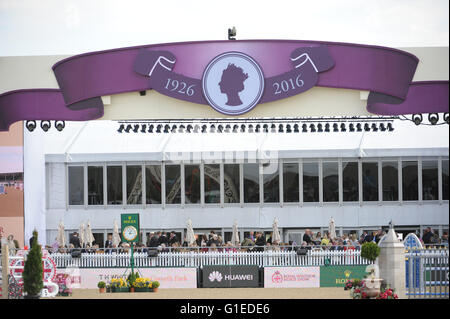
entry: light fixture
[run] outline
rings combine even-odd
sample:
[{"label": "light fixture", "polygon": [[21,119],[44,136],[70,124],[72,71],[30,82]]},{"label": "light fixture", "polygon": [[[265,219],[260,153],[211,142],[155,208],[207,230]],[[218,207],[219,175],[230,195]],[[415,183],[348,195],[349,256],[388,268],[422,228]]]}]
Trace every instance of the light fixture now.
[{"label": "light fixture", "polygon": [[237,133],[239,128],[239,126],[238,125],[234,125],[233,128],[233,133]]},{"label": "light fixture", "polygon": [[141,131],[142,133],[146,133],[147,124],[146,126],[146,124],[142,124],[141,127]]},{"label": "light fixture", "polygon": [[228,40],[236,40],[236,29],[233,25],[233,27],[228,29]]},{"label": "light fixture", "polygon": [[321,123],[320,123],[316,126],[318,127],[317,131],[319,132],[323,132],[323,128]]},{"label": "light fixture", "polygon": [[242,133],[245,132],[246,127],[243,123],[241,126],[241,131]]},{"label": "light fixture", "polygon": [[65,127],[65,121],[60,120],[56,120],[58,121],[55,121],[55,127],[58,131],[62,131]]},{"label": "light fixture", "polygon": [[190,133],[191,133],[191,132],[193,128],[193,126],[189,124],[187,127],[187,132]]},{"label": "light fixture", "polygon": [[374,123],[373,122],[371,127],[373,132],[379,131],[378,130],[378,128],[376,124]]},{"label": "light fixture", "polygon": [[231,127],[228,123],[225,128],[225,132],[228,133],[230,132],[231,128]]},{"label": "light fixture", "polygon": [[202,133],[206,133],[207,129],[207,125],[202,125],[202,130],[201,131]]},{"label": "light fixture", "polygon": [[286,133],[291,133],[292,132],[291,127],[290,123],[289,125],[288,123],[286,126]]},{"label": "light fixture", "polygon": [[170,126],[167,124],[164,126],[164,133],[169,133]]},{"label": "light fixture", "polygon": [[194,124],[194,133],[198,133],[200,129],[200,126],[196,124],[195,126]]},{"label": "light fixture", "polygon": [[215,132],[215,126],[213,123],[210,127],[210,132],[213,133]]},{"label": "light fixture", "polygon": [[357,123],[356,128],[357,126],[357,131],[360,132],[362,131],[362,127],[361,123]]},{"label": "light fixture", "polygon": [[184,133],[185,127],[184,125],[180,125],[179,130],[180,133]]},{"label": "light fixture", "polygon": [[149,133],[153,133],[154,125],[152,124],[150,125],[149,126],[149,130],[148,131]]},{"label": "light fixture", "polygon": [[364,129],[366,132],[370,131],[370,127],[368,123],[365,123],[364,125]]},{"label": "light fixture", "polygon": [[218,128],[217,129],[219,133],[222,133],[223,131],[223,125],[218,125]]},{"label": "light fixture", "polygon": [[299,131],[299,126],[300,125],[296,124],[294,126],[294,133],[298,133]]},{"label": "light fixture", "polygon": [[432,125],[436,125],[439,120],[439,116],[438,113],[431,113],[428,115],[428,119],[429,121]]},{"label": "light fixture", "polygon": [[315,125],[314,124],[310,124],[309,128],[310,126],[310,132],[316,132]]},{"label": "light fixture", "polygon": [[156,132],[157,133],[161,133],[162,126],[160,123],[157,127]]},{"label": "light fixture", "polygon": [[34,131],[34,130],[36,127],[36,121],[32,120],[26,122],[26,127],[30,132]]},{"label": "light fixture", "polygon": [[305,133],[307,132],[307,126],[308,125],[304,124],[302,126],[302,132]]},{"label": "light fixture", "polygon": [[255,128],[255,132],[258,133],[260,132],[260,124],[257,124]]},{"label": "light fixture", "polygon": [[333,132],[339,132],[338,125],[339,124],[335,123],[333,125]]},{"label": "light fixture", "polygon": [[275,133],[276,131],[276,125],[273,123],[272,122],[271,128],[271,132]]},{"label": "light fixture", "polygon": [[387,126],[388,131],[393,131],[394,129],[392,125],[392,123],[388,123]]},{"label": "light fixture", "polygon": [[346,132],[346,128],[345,123],[341,123],[340,127],[340,131],[342,132]]},{"label": "light fixture", "polygon": [[327,123],[325,125],[325,132],[330,132],[330,125],[331,124]]},{"label": "light fixture", "polygon": [[281,133],[283,133],[284,132],[283,127],[283,125],[281,124],[279,124],[278,132]]},{"label": "light fixture", "polygon": [[41,121],[40,126],[43,131],[46,132],[50,129],[51,125],[51,122],[49,121]]},{"label": "light fixture", "polygon": [[171,131],[172,133],[176,133],[177,127],[177,125],[173,125]]},{"label": "light fixture", "polygon": [[444,121],[448,124],[450,124],[449,115],[449,113],[447,112],[445,113],[444,113],[443,117]]},{"label": "light fixture", "polygon": [[352,123],[350,123],[349,126],[349,130],[350,132],[354,132],[355,130],[354,124]]},{"label": "light fixture", "polygon": [[132,128],[133,127],[129,124],[128,124],[125,130],[126,133],[129,133]]},{"label": "light fixture", "polygon": [[422,114],[415,114],[412,116],[412,120],[416,125],[420,125],[423,120],[423,118]]},{"label": "light fixture", "polygon": [[124,129],[124,124],[121,124],[118,130],[119,133],[122,133]]},{"label": "light fixture", "polygon": [[139,124],[135,124],[134,127],[133,132],[136,133],[138,132],[139,128]]},{"label": "light fixture", "polygon": [[268,131],[268,124],[264,124],[263,127],[263,132],[267,133]]},{"label": "light fixture", "polygon": [[379,128],[380,130],[384,132],[385,130],[386,132],[386,128],[384,124],[384,123],[380,123]]}]

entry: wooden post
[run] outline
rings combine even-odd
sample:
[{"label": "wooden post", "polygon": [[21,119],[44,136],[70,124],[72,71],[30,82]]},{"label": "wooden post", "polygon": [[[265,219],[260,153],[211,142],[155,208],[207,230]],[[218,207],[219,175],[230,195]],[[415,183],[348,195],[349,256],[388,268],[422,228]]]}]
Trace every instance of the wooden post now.
[{"label": "wooden post", "polygon": [[3,245],[2,248],[2,257],[1,255],[2,261],[2,299],[8,299],[8,286],[9,282],[8,278],[9,270],[9,248],[7,245]]}]

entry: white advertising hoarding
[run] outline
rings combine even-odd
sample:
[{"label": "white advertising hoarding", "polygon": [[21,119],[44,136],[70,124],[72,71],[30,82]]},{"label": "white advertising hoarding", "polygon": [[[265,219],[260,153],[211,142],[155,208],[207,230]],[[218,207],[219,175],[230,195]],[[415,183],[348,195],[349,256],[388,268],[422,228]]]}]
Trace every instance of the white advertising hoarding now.
[{"label": "white advertising hoarding", "polygon": [[264,267],[264,288],[313,288],[320,287],[320,267]]}]

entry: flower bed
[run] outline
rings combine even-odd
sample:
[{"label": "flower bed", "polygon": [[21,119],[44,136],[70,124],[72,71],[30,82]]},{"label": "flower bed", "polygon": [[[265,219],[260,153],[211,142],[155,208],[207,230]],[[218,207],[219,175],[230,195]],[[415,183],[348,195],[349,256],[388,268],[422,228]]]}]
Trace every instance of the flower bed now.
[{"label": "flower bed", "polygon": [[122,278],[112,279],[109,283],[107,292],[128,292],[132,291],[137,292],[156,292],[159,285],[159,281],[153,281],[148,278],[140,278],[137,274],[133,274],[135,275],[130,276],[126,279]]},{"label": "flower bed", "polygon": [[[360,280],[354,279],[356,280],[349,280],[345,285],[344,290],[350,290],[350,295],[352,299],[370,299],[366,291],[367,288],[364,280]],[[395,290],[390,288],[382,287],[379,294],[374,299],[398,299],[398,295],[395,294]]]}]

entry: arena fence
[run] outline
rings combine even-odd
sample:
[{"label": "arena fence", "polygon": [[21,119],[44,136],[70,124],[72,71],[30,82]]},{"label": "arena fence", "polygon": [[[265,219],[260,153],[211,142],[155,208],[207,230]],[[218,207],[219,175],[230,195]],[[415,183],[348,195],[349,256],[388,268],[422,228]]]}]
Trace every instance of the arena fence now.
[{"label": "arena fence", "polygon": [[[337,251],[323,250],[325,251],[307,251],[304,256],[295,251],[264,251],[260,252],[252,251],[235,251],[179,252],[159,252],[156,256],[152,256],[147,253],[142,252],[138,252],[134,254],[135,267],[195,267],[202,268],[209,265],[258,265],[259,267],[274,266],[313,266],[336,265],[366,265],[370,263],[360,256],[360,252],[355,250]],[[111,252],[109,253],[81,253],[79,257],[73,257],[72,254],[64,253],[54,253],[50,255],[55,262],[58,268],[65,268],[69,266],[77,266],[80,268],[95,268],[130,267],[130,253],[120,252],[122,253]]]},{"label": "arena fence", "polygon": [[449,298],[449,249],[421,249],[419,250],[410,250],[406,252],[406,287],[408,298]]}]

